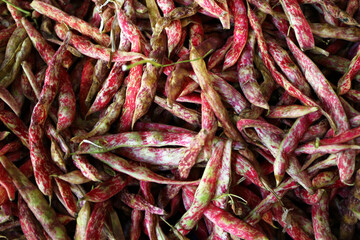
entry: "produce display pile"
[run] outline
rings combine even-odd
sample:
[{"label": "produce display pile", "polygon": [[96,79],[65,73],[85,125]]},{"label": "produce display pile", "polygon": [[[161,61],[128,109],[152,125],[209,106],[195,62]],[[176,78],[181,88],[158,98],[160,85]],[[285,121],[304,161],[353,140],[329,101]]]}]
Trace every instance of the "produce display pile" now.
[{"label": "produce display pile", "polygon": [[308,239],[343,240],[360,239],[360,168],[358,155],[360,150],[360,0],[81,0],[0,0],[0,237],[8,239],[181,239]]}]

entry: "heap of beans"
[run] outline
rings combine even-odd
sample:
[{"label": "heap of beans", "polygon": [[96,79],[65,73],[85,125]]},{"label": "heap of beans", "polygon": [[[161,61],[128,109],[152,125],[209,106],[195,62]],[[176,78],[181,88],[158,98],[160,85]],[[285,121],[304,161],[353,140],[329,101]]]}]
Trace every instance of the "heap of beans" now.
[{"label": "heap of beans", "polygon": [[360,151],[360,0],[76,0],[0,0],[0,236],[9,239],[132,239],[208,239],[213,240],[242,239],[308,239],[342,240],[360,239],[360,170],[357,156]]}]

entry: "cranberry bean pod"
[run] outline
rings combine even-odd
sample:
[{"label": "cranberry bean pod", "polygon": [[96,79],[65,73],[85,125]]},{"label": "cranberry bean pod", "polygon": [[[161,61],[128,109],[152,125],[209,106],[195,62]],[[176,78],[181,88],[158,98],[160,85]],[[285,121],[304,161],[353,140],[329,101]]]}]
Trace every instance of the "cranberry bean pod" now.
[{"label": "cranberry bean pod", "polygon": [[53,209],[49,205],[42,194],[16,166],[12,163],[4,156],[0,156],[0,161],[6,170],[13,180],[13,182],[16,187],[24,200],[37,219],[41,224],[50,237],[58,239],[69,239],[66,232],[65,228],[58,220]]},{"label": "cranberry bean pod", "polygon": [[245,5],[242,0],[230,0],[229,3],[230,8],[234,16],[234,38],[232,46],[225,56],[223,68],[223,71],[227,69],[236,64],[246,44],[248,35],[248,23]]},{"label": "cranberry bean pod", "polygon": [[92,154],[92,156],[103,162],[111,167],[115,170],[126,174],[136,179],[143,181],[153,182],[161,184],[173,184],[182,185],[189,184],[194,185],[198,184],[198,181],[182,181],[174,180],[164,177],[153,172],[145,167],[140,166],[132,162],[129,162],[122,158],[110,153],[100,153],[98,154]]},{"label": "cranberry bean pod", "polygon": [[181,233],[186,235],[196,224],[206,209],[215,193],[216,181],[218,174],[220,166],[224,148],[224,142],[220,141],[215,147],[213,151],[213,154],[207,164],[202,177],[194,195],[194,200],[192,204],[185,214],[181,218],[174,227]]}]

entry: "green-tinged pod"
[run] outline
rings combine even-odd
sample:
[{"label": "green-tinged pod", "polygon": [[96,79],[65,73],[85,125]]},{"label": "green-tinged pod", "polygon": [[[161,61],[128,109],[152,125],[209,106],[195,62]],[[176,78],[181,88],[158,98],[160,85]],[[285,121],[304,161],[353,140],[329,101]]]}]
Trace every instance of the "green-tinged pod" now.
[{"label": "green-tinged pod", "polygon": [[174,227],[181,233],[185,235],[193,228],[200,219],[202,215],[211,201],[215,193],[216,183],[218,176],[219,169],[222,161],[222,157],[224,148],[224,142],[220,141],[215,147],[212,155],[206,166],[204,172],[194,196],[194,200],[191,206]]},{"label": "green-tinged pod", "polygon": [[45,199],[43,195],[36,186],[34,186],[24,174],[12,163],[4,156],[0,156],[0,161],[12,179],[14,184],[18,190],[24,200],[37,219],[51,238],[56,239],[70,239],[66,232],[65,226],[61,224],[56,216],[55,211],[51,208],[49,204]]}]

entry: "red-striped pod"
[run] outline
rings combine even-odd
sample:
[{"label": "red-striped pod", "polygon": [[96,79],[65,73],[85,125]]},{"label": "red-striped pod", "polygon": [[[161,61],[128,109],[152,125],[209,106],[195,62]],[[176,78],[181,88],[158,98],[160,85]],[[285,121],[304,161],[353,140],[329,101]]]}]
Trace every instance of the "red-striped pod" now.
[{"label": "red-striped pod", "polygon": [[124,11],[123,11],[119,8],[118,4],[115,4],[116,8],[117,16],[117,18],[119,25],[127,39],[132,43],[132,48],[137,50],[135,51],[138,52],[141,50],[141,33],[139,29],[137,27],[130,19],[131,16],[127,16]]},{"label": "red-striped pod", "polygon": [[110,42],[110,38],[107,34],[102,34],[98,29],[92,26],[83,20],[73,16],[71,16],[57,8],[43,2],[39,1],[35,1],[30,4],[36,11],[53,19],[56,21],[66,23],[70,27],[78,31],[83,34],[92,38],[99,43],[105,46],[108,46]]},{"label": "red-striped pod", "polygon": [[97,112],[105,108],[110,102],[113,96],[115,95],[122,83],[124,78],[124,72],[122,71],[122,67],[123,63],[118,62],[120,63],[115,63],[106,79],[103,83],[100,90],[98,92],[94,101],[89,110],[87,114],[86,113],[87,116],[95,112]]},{"label": "red-striped pod", "polygon": [[120,132],[125,132],[130,131],[135,109],[136,98],[140,87],[141,87],[141,77],[143,72],[143,68],[142,65],[137,65],[139,66],[134,67],[130,70],[129,77],[129,81],[127,85],[125,101],[121,114],[120,119],[119,125],[117,131]]},{"label": "red-striped pod", "polygon": [[59,93],[58,100],[59,104],[58,115],[58,120],[57,125],[56,127],[57,131],[61,131],[69,127],[72,123],[75,117],[76,111],[76,100],[74,92],[70,81],[69,76],[65,71],[62,71],[61,74],[62,83],[59,89]]},{"label": "red-striped pod", "polygon": [[6,171],[3,166],[0,166],[0,185],[6,190],[8,198],[12,201],[15,199],[15,195],[16,189],[13,183],[11,178]]},{"label": "red-striped pod", "polygon": [[179,103],[173,103],[173,106],[171,107],[168,106],[166,99],[162,98],[158,96],[155,96],[154,101],[154,102],[174,115],[180,118],[193,125],[197,126],[201,125],[200,120],[200,114],[195,110],[186,107]]},{"label": "red-striped pod", "polygon": [[235,171],[238,175],[243,176],[247,179],[249,179],[251,182],[260,187],[263,187],[262,181],[261,181],[258,173],[254,166],[250,163],[248,159],[247,159],[243,156],[235,151],[233,151],[232,154],[232,158],[235,165]]},{"label": "red-striped pod", "polygon": [[189,27],[189,42],[195,47],[199,46],[204,39],[204,31],[201,20],[197,15],[191,17],[191,21],[192,21],[191,25]]},{"label": "red-striped pod", "polygon": [[302,11],[298,2],[294,0],[282,0],[281,3],[285,13],[288,17],[289,21],[295,32],[296,38],[300,46],[300,47],[303,51],[314,48],[315,44],[314,43],[314,39],[312,31]]},{"label": "red-striped pod", "polygon": [[268,118],[299,118],[304,116],[310,113],[316,112],[318,110],[317,107],[313,107],[300,105],[290,105],[286,106],[281,106],[271,107],[269,113],[265,116]]},{"label": "red-striped pod", "polygon": [[161,184],[174,184],[181,185],[190,184],[194,185],[198,184],[198,181],[182,181],[170,179],[157,174],[145,167],[140,166],[133,162],[129,162],[122,158],[110,153],[101,153],[99,154],[92,154],[92,156],[113,168],[115,170],[126,174],[132,177],[141,181],[155,182]]},{"label": "red-striped pod", "polygon": [[309,127],[308,128],[306,132],[303,136],[300,142],[305,142],[309,141],[314,140],[317,138],[322,139],[323,137],[329,129],[329,125],[327,121],[328,120],[323,120],[318,123]]},{"label": "red-striped pod", "polygon": [[276,63],[278,65],[289,80],[291,82],[302,92],[307,96],[310,96],[311,89],[309,85],[301,72],[301,71],[294,63],[287,52],[272,38],[267,37],[266,39],[268,45],[269,51]]},{"label": "red-striped pod", "polygon": [[41,191],[46,195],[51,195],[51,181],[50,177],[53,167],[47,158],[44,147],[42,137],[44,134],[44,128],[49,109],[55,97],[60,84],[61,68],[62,56],[66,49],[67,44],[71,35],[68,35],[66,40],[62,46],[57,51],[54,55],[47,69],[45,77],[44,84],[39,100],[34,109],[31,117],[31,121],[29,129],[29,133],[30,153],[31,159],[34,169],[34,175],[37,183]]},{"label": "red-striped pod", "polygon": [[208,134],[206,130],[202,129],[194,138],[190,145],[190,146],[185,153],[182,158],[179,162],[178,166],[179,174],[182,179],[186,179],[189,175],[191,169],[196,162],[199,154],[203,147],[207,138],[208,138]]},{"label": "red-striped pod", "polygon": [[232,47],[234,36],[229,36],[224,45],[213,53],[211,55],[208,61],[208,69],[211,70],[223,60],[228,50]]},{"label": "red-striped pod", "polygon": [[44,240],[46,239],[43,233],[41,226],[38,221],[37,221],[28,207],[27,204],[19,194],[18,200],[19,218],[22,230],[27,239],[32,240]]},{"label": "red-striped pod", "polygon": [[264,130],[268,131],[274,134],[282,134],[284,133],[283,130],[274,125],[267,122],[263,120],[244,119],[240,119],[237,123],[237,129],[238,127],[239,131],[242,131],[247,128],[260,128]]},{"label": "red-striped pod", "polygon": [[[341,133],[349,129],[349,124],[343,107],[338,97],[332,88],[330,84],[317,67],[306,55],[301,52],[291,40],[287,38],[288,45],[290,49],[304,73],[305,77],[316,93],[324,106],[326,111],[330,113],[333,118],[339,133]],[[338,166],[341,180],[345,182],[349,181],[351,177],[354,172],[355,164],[355,153],[352,151],[347,151],[338,154]]]},{"label": "red-striped pod", "polygon": [[[175,20],[165,29],[168,37],[168,45],[167,43],[168,49],[168,54],[170,57],[170,55],[179,43],[181,39],[181,24],[180,20]],[[158,0],[156,1],[159,7],[162,11],[165,17],[166,16],[175,8],[174,2],[171,0]]]},{"label": "red-striped pod", "polygon": [[256,40],[253,31],[250,31],[248,38],[247,43],[239,60],[237,64],[237,78],[241,88],[245,96],[248,101],[256,106],[266,109],[270,108],[269,107],[267,102],[262,95],[260,87],[256,80],[254,69],[253,61],[255,42]]},{"label": "red-striped pod", "polygon": [[83,200],[85,200],[91,202],[101,202],[105,201],[118,193],[128,184],[129,180],[129,178],[125,178],[121,175],[117,175],[117,176],[110,178],[110,179],[98,184],[98,185],[84,196]]},{"label": "red-striped pod", "polygon": [[295,150],[299,142],[303,137],[305,133],[308,129],[312,122],[316,121],[317,119],[321,117],[321,112],[315,112],[300,118],[295,121],[295,122],[284,138],[281,142],[274,163],[274,173],[277,185],[281,182],[285,174],[286,170],[288,166],[289,155]]},{"label": "red-striped pod", "polygon": [[319,202],[318,202],[312,206],[312,217],[315,236],[315,239],[327,239],[331,240],[335,239],[335,237],[331,232],[331,230],[329,222],[329,207],[330,199],[328,193],[324,190],[319,190],[323,192],[322,196]]},{"label": "red-striped pod", "polygon": [[130,207],[135,210],[139,210],[146,211],[152,214],[163,215],[165,215],[165,213],[164,209],[162,209],[153,205],[149,202],[147,202],[144,198],[137,194],[132,194],[124,190],[119,194],[119,199],[124,203]]},{"label": "red-striped pod", "polygon": [[29,137],[28,130],[26,126],[21,119],[12,112],[7,110],[0,110],[0,119],[3,123],[6,126],[20,139],[22,143],[25,147],[30,148],[29,145]]},{"label": "red-striped pod", "polygon": [[309,144],[305,146],[299,146],[294,152],[295,155],[306,154],[318,154],[316,153],[325,154],[332,154],[339,153],[344,151],[353,150],[359,150],[360,148],[358,145],[348,145],[350,144],[338,145],[334,144],[334,145],[317,146],[310,144]]},{"label": "red-striped pod", "polygon": [[[149,109],[151,104],[154,100],[159,76],[161,69],[158,68],[149,63],[147,63],[143,74],[141,80],[141,86],[136,96],[135,106],[135,110],[133,116],[132,123],[133,127],[134,123],[147,113]],[[165,39],[163,34],[161,34],[152,39],[151,43],[152,47],[152,51],[150,52],[149,57],[153,58],[156,62],[162,64],[165,55],[166,49]]]},{"label": "red-striped pod", "polygon": [[[287,209],[283,210],[285,209],[278,203],[277,203],[273,206],[272,210],[275,220],[279,222],[280,224],[293,239],[306,240],[308,240],[312,239],[301,227],[301,223],[298,223],[293,219],[292,212]],[[287,217],[285,218],[285,220],[283,216]],[[289,212],[285,212],[285,210],[287,211]]]},{"label": "red-striped pod", "polygon": [[[211,77],[207,70],[205,62],[202,59],[197,61],[192,61],[191,64],[197,77],[199,84],[201,87],[207,100],[209,103],[216,116],[221,123],[227,135],[234,140],[238,141],[242,140],[241,136],[231,122],[229,116],[224,107],[217,92],[211,87]],[[201,57],[196,49],[192,46],[190,54],[190,60],[195,59]]]},{"label": "red-striped pod", "polygon": [[159,123],[143,122],[138,122],[134,125],[133,130],[136,131],[155,131],[164,132],[183,133],[194,133],[194,132],[185,128],[169,125]]},{"label": "red-striped pod", "polygon": [[102,136],[94,137],[88,139],[80,144],[78,150],[75,154],[93,153],[97,153],[110,151],[120,147],[140,147],[179,146],[189,146],[195,135],[195,133],[176,133],[149,131],[143,132],[131,132],[114,134]]},{"label": "red-striped pod", "polygon": [[53,55],[54,57],[55,52],[51,46],[44,38],[28,20],[22,17],[21,21],[22,25],[26,31],[28,35],[34,46],[38,51],[43,60],[48,64],[51,62]]},{"label": "red-striped pod", "polygon": [[206,130],[208,133],[208,137],[205,142],[204,145],[204,158],[209,159],[211,155],[211,151],[213,139],[214,139],[217,128],[217,121],[215,115],[210,106],[203,93],[201,95],[202,102],[201,109],[201,113],[202,129]]},{"label": "red-striped pod", "polygon": [[76,228],[74,238],[76,240],[83,240],[85,236],[86,232],[86,230],[90,217],[91,210],[90,207],[90,203],[85,201],[83,205],[78,213],[76,220]]},{"label": "red-striped pod", "polygon": [[[302,172],[300,171],[301,167],[299,162],[297,158],[293,156],[289,156],[289,165],[287,169],[287,173],[300,184],[308,191],[311,193],[313,192],[311,183],[307,173],[306,172]],[[256,128],[255,129],[261,141],[269,150],[271,154],[275,157],[277,156],[278,150],[281,143],[281,141],[279,135],[273,134],[268,131],[262,129]]]},{"label": "red-striped pod", "polygon": [[107,201],[100,202],[95,204],[90,217],[88,223],[86,230],[84,239],[86,240],[95,239],[100,239],[101,232],[105,222],[106,215],[108,214],[110,206],[111,206],[111,202],[109,200]]},{"label": "red-striped pod", "polygon": [[[127,85],[125,103],[121,114],[120,119],[119,125],[117,129],[118,132],[124,132],[129,131],[132,125],[133,115],[135,110],[135,106],[136,96],[141,86],[141,78],[143,71],[142,65],[138,65],[132,68],[131,67],[128,77],[128,81]],[[130,40],[132,44],[131,51],[134,52],[141,52],[141,34],[138,28],[126,17],[123,13],[119,12],[118,19],[120,26],[123,31],[121,42],[125,38]],[[131,13],[127,13],[128,15]]]},{"label": "red-striped pod", "polygon": [[202,177],[199,184],[198,188],[196,190],[193,203],[187,211],[176,224],[175,227],[181,233],[185,235],[194,227],[199,220],[209,204],[215,193],[216,183],[221,162],[224,148],[225,144],[221,140],[215,147],[212,155],[207,164]]},{"label": "red-striped pod", "polygon": [[219,17],[223,17],[228,13],[220,7],[216,2],[215,0],[196,0],[196,4],[197,3],[205,10],[212,15],[219,18]]},{"label": "red-striped pod", "polygon": [[85,101],[91,86],[92,77],[94,72],[95,64],[95,60],[89,57],[86,61],[82,71],[80,87],[79,92],[79,105],[82,116],[85,116],[88,111],[88,107]]},{"label": "red-striped pod", "polygon": [[325,138],[320,140],[319,143],[321,145],[338,144],[347,142],[358,137],[360,137],[360,127],[355,127],[357,128],[350,129],[336,136],[329,138]]},{"label": "red-striped pod", "polygon": [[130,239],[133,240],[138,240],[140,237],[142,231],[141,228],[141,224],[143,216],[143,215],[142,211],[138,210],[133,210],[131,214],[131,220],[130,235]]},{"label": "red-striped pod", "polygon": [[[116,154],[117,154],[128,159],[136,161],[150,164],[154,165],[171,166],[177,166],[182,159],[185,154],[187,150],[186,148],[153,148],[149,147],[145,148],[123,148],[123,147],[116,150]],[[197,163],[205,161],[207,158],[200,152],[197,159]]]},{"label": "red-striped pod", "polygon": [[85,102],[89,107],[93,98],[97,93],[101,85],[105,79],[109,71],[108,62],[108,61],[101,60],[97,60],[96,65],[95,63],[94,73],[92,77],[91,85],[86,97]]},{"label": "red-striped pod", "polygon": [[64,181],[59,178],[55,178],[55,183],[56,181],[57,188],[55,188],[55,192],[58,198],[65,208],[70,215],[74,217],[76,215],[77,211],[77,206],[75,198],[72,193],[69,183],[68,183]]},{"label": "red-striped pod", "polygon": [[19,1],[17,0],[11,0],[6,3],[8,9],[17,26],[21,26],[21,19],[23,16],[23,14],[17,9],[13,6],[19,6]]},{"label": "red-striped pod", "polygon": [[340,95],[342,95],[346,93],[350,90],[351,86],[351,82],[360,69],[360,51],[359,49],[356,55],[351,61],[345,74],[342,76],[338,82],[337,90]]},{"label": "red-striped pod", "polygon": [[[111,51],[111,49],[100,45],[96,45],[84,37],[73,34],[73,35],[69,43],[74,46],[78,51],[84,55],[92,58],[106,61],[110,61],[110,59],[114,62],[124,62],[139,59],[148,59],[144,55],[139,53],[127,52],[118,50],[114,52]],[[66,27],[60,24],[55,24],[55,31],[59,38],[64,39],[66,34]]]},{"label": "red-striped pod", "polygon": [[312,180],[312,183],[314,187],[319,188],[323,188],[328,186],[336,182],[339,178],[338,173],[333,170],[329,171],[327,171],[321,172],[315,176]]},{"label": "red-striped pod", "polygon": [[16,28],[16,25],[13,25],[9,27],[1,30],[0,33],[0,46],[2,47],[6,45],[9,39]]},{"label": "red-striped pod", "polygon": [[49,205],[42,194],[28,179],[13,163],[9,162],[7,158],[3,156],[0,156],[0,160],[2,164],[6,170],[13,180],[14,184],[32,212],[37,219],[41,224],[46,232],[53,238],[58,239],[69,239],[64,226],[60,224],[56,216],[55,212]]},{"label": "red-striped pod", "polygon": [[234,38],[232,46],[225,56],[223,67],[223,71],[229,68],[234,65],[235,65],[241,54],[246,44],[248,35],[248,23],[245,5],[242,0],[229,0],[229,6],[234,16]]},{"label": "red-striped pod", "polygon": [[306,190],[299,188],[298,188],[294,190],[294,192],[298,198],[305,202],[306,204],[311,205],[317,204],[320,200],[323,194],[323,191],[320,189],[319,189],[314,193],[316,194],[309,194]]},{"label": "red-striped pod", "polygon": [[[158,220],[159,222],[158,216],[156,216],[154,212],[153,214],[150,208],[149,210],[145,210],[144,223],[145,228],[145,232],[151,240],[152,239],[157,239],[157,234],[156,225],[158,225]],[[144,198],[147,201],[145,202],[151,204],[149,205],[154,205],[155,201],[153,196],[151,192],[151,183],[142,181],[140,181],[140,187],[142,191]],[[164,210],[159,208],[154,206],[155,207],[150,207],[154,209],[152,210],[159,209],[160,211]]]},{"label": "red-striped pod", "polygon": [[[212,73],[210,73],[210,80],[213,86],[214,90],[216,90],[221,98],[227,103],[234,109],[236,113],[240,114],[245,108],[249,107],[249,104],[240,92],[233,87],[233,86],[217,75]],[[199,81],[197,77],[192,74],[191,75],[191,76],[194,80],[198,82]]]},{"label": "red-striped pod", "polygon": [[[237,218],[230,213],[217,207],[210,203],[204,213],[205,216],[214,224],[218,226],[227,232],[238,237],[246,239],[268,239],[263,233],[256,229],[252,227],[243,221]],[[195,188],[188,186],[183,187],[183,198],[188,198],[190,203],[192,202],[194,198]]]}]

